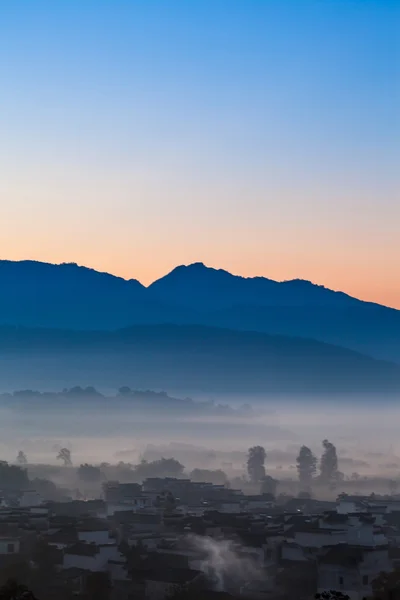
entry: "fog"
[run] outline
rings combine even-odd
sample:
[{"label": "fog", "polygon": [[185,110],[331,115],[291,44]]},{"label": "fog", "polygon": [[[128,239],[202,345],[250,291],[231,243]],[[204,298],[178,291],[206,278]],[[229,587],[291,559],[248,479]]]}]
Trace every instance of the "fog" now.
[{"label": "fog", "polygon": [[190,410],[178,408],[166,399],[164,409],[159,402],[153,407],[101,396],[100,400],[84,396],[73,402],[45,400],[32,397],[21,404],[17,398],[6,396],[0,397],[0,459],[13,462],[20,449],[28,456],[30,463],[57,464],[57,450],[62,447],[70,448],[74,464],[124,461],[134,463],[142,459],[153,460],[163,457],[174,457],[182,463],[187,471],[197,468],[222,469],[231,477],[244,473],[247,448],[258,444],[265,447],[267,454],[266,468],[268,473],[279,478],[296,477],[295,466],[299,447],[306,443],[318,457],[321,453],[321,441],[326,438],[333,441],[337,448],[340,469],[347,477],[356,472],[362,476],[397,476],[400,471],[400,444],[397,424],[400,410],[384,398],[369,398],[368,404],[352,397],[337,399],[333,398],[291,399],[268,397],[264,402],[258,397],[241,397],[223,398],[213,397],[214,403],[206,404],[203,397],[193,395]]}]

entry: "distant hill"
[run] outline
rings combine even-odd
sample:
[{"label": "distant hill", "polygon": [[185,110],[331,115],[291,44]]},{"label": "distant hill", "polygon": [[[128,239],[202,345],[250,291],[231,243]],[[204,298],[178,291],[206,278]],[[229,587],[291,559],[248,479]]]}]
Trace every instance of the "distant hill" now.
[{"label": "distant hill", "polygon": [[223,270],[212,269],[200,263],[179,267],[147,288],[135,280],[127,280],[73,264],[54,265],[31,261],[0,261],[0,325],[90,330],[111,330],[134,325],[161,324],[198,324],[240,330],[248,330],[310,338],[350,348],[375,357],[400,362],[400,311],[359,300],[341,292],[337,292],[301,279],[279,283],[262,277],[246,278],[233,275]]},{"label": "distant hill", "polygon": [[141,389],[156,389],[217,392],[343,393],[350,392],[400,392],[400,366],[370,358],[349,350],[311,340],[198,326],[156,325],[152,326],[137,326],[112,332],[47,330],[4,327],[0,329],[0,389],[43,388],[43,384],[60,387],[74,384],[103,386],[117,388],[122,384]]}]

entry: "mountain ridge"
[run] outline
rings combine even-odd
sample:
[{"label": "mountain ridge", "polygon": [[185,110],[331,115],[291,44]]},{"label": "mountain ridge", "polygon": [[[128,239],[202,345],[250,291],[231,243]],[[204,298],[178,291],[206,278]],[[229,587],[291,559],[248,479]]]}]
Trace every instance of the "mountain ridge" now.
[{"label": "mountain ridge", "polygon": [[254,281],[264,281],[279,285],[300,285],[305,284],[320,289],[326,290],[332,293],[342,295],[357,301],[383,307],[389,310],[400,311],[400,309],[375,302],[356,297],[346,292],[339,290],[335,290],[323,284],[319,284],[307,279],[301,278],[288,279],[279,281],[263,276],[245,276],[232,273],[225,269],[212,267],[200,261],[192,263],[178,265],[164,275],[147,285],[143,284],[137,278],[127,278],[105,271],[97,269],[71,261],[55,263],[30,259],[15,260],[5,259],[0,259],[0,278],[3,274],[2,272],[4,266],[12,267],[13,266],[21,267],[26,266],[37,268],[46,269],[55,273],[59,268],[64,269],[71,269],[81,273],[85,272],[97,276],[103,276],[108,279],[121,282],[121,284],[135,284],[143,290],[148,289],[177,272],[188,271],[193,269],[216,273],[226,275],[233,279],[240,280],[245,282]]},{"label": "mountain ridge", "polygon": [[126,279],[72,263],[53,264],[36,261],[0,261],[0,325],[15,325],[61,329],[112,330],[130,326],[168,323],[177,324],[198,324],[244,331],[248,330],[279,335],[310,338],[348,348],[383,359],[400,361],[400,310],[358,299],[344,293],[304,280],[298,279],[280,282],[262,277],[245,277],[233,275],[226,270],[207,267],[202,263],[178,266],[169,273],[146,287],[135,279]]}]

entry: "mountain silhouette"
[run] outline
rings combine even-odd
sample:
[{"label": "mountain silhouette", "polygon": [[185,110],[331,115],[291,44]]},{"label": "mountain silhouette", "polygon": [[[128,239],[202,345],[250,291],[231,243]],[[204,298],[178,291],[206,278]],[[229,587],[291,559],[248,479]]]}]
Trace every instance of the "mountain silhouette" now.
[{"label": "mountain silhouette", "polygon": [[351,307],[359,301],[341,292],[336,292],[303,280],[286,281],[281,283],[262,277],[251,277],[247,278],[233,275],[226,271],[207,267],[202,263],[195,263],[188,266],[179,266],[167,275],[149,286],[149,290],[153,292],[154,296],[177,306],[191,307],[203,311],[224,309],[243,305],[259,307],[264,306],[282,306],[289,307],[296,306]]},{"label": "mountain silhouette", "polygon": [[25,387],[40,389],[45,381],[47,386],[68,387],[72,385],[118,387],[123,383],[137,389],[159,389],[212,392],[271,393],[303,394],[314,393],[400,393],[400,365],[377,360],[346,349],[312,340],[269,335],[255,332],[244,332],[194,325],[145,325],[113,331],[85,331],[0,327],[0,362],[7,365],[2,374],[2,389],[9,389]]},{"label": "mountain silhouette", "polygon": [[164,324],[194,324],[245,331],[256,331],[273,334],[310,338],[345,347],[382,359],[400,361],[400,311],[372,303],[362,301],[345,294],[302,280],[278,282],[262,277],[245,278],[233,275],[226,271],[210,268],[201,263],[178,267],[146,288],[135,279],[128,280],[74,264],[56,265],[31,261],[0,261],[0,325],[70,329],[109,330],[135,325]]},{"label": "mountain silhouette", "polygon": [[232,275],[226,271],[209,268],[200,262],[191,265],[177,267],[170,273],[152,284],[149,288],[155,299],[167,301],[171,305],[180,306],[182,310],[193,309],[197,313],[196,322],[209,325],[234,329],[259,331],[274,334],[305,337],[343,346],[383,359],[400,361],[400,311],[369,302],[363,301],[337,291],[299,279],[279,282],[261,277],[248,278]]},{"label": "mountain silhouette", "polygon": [[0,261],[0,284],[2,291],[0,298],[0,324],[8,324],[32,327],[46,327],[84,329],[113,329],[129,325],[133,323],[161,322],[178,319],[181,312],[152,299],[147,290],[141,283],[134,279],[128,280],[71,263],[56,265],[34,261]]}]

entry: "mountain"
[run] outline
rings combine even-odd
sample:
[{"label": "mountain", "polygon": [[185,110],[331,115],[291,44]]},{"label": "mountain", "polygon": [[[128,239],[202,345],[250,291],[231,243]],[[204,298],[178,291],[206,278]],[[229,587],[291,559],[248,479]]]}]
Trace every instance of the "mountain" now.
[{"label": "mountain", "polygon": [[2,260],[0,264],[0,284],[2,292],[0,296],[0,324],[20,325],[34,327],[46,327],[84,329],[114,329],[135,323],[162,322],[179,318],[180,312],[172,307],[165,306],[156,299],[151,299],[146,288],[135,279],[128,280],[71,263],[56,265],[33,261],[25,261],[15,262]]},{"label": "mountain", "polygon": [[74,385],[91,385],[116,388],[122,385],[128,385],[137,389],[157,389],[214,392],[323,394],[334,393],[400,393],[400,366],[389,362],[379,361],[346,349],[311,340],[191,325],[148,325],[127,328],[115,331],[82,331],[4,327],[0,328],[0,389],[43,388],[43,384],[59,388]]},{"label": "mountain", "polygon": [[340,308],[351,307],[361,302],[341,292],[335,292],[307,281],[299,280],[286,281],[281,283],[262,277],[251,277],[247,278],[233,275],[226,271],[207,267],[202,263],[195,263],[188,266],[179,266],[167,275],[151,284],[149,288],[155,298],[162,299],[173,305],[191,308],[202,311],[210,311],[230,308],[234,306],[241,306],[268,307],[272,306],[293,307],[331,307]]},{"label": "mountain", "polygon": [[279,282],[261,277],[248,278],[232,275],[226,271],[210,268],[201,263],[178,267],[146,288],[136,280],[127,280],[73,264],[54,265],[32,261],[0,261],[0,325],[19,325],[31,327],[96,330],[117,329],[132,325],[157,324],[194,324],[239,330],[249,330],[267,333],[309,338],[346,347],[382,359],[400,361],[400,311],[359,300],[348,295],[302,280]]},{"label": "mountain", "polygon": [[233,275],[223,270],[211,269],[200,262],[191,265],[178,267],[170,273],[152,284],[149,288],[154,299],[161,299],[186,311],[190,308],[197,313],[193,322],[214,326],[243,330],[251,330],[284,335],[305,337],[343,346],[383,359],[400,361],[400,311],[372,303],[359,300],[344,293],[331,290],[304,280],[278,282],[261,277],[246,278]]}]

